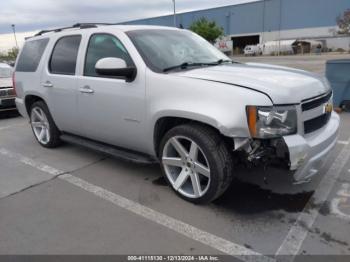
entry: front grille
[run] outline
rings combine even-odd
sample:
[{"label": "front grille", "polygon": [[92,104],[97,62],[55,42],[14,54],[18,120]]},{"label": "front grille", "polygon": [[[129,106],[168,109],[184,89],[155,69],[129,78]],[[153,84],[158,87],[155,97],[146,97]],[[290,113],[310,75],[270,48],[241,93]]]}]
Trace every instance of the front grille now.
[{"label": "front grille", "polygon": [[304,134],[308,134],[318,130],[325,126],[328,122],[331,116],[331,113],[327,112],[325,112],[325,105],[332,101],[330,101],[332,97],[332,92],[327,93],[329,94],[325,94],[315,98],[308,99],[303,101],[301,105],[302,113],[305,118],[304,119]]},{"label": "front grille", "polygon": [[311,102],[306,102],[302,104],[302,110],[303,112],[309,110],[316,108],[329,101],[332,95],[332,92],[331,92],[326,95],[314,100],[310,101]]},{"label": "front grille", "polygon": [[321,128],[327,124],[330,118],[331,114],[332,113],[328,113],[319,116],[315,118],[304,122],[304,133],[307,134],[311,133]]}]

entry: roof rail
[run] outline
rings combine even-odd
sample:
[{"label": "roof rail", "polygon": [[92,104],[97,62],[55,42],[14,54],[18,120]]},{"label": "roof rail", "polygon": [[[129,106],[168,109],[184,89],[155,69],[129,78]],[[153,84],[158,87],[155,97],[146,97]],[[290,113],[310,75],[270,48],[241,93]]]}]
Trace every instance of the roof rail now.
[{"label": "roof rail", "polygon": [[107,23],[77,23],[73,25],[72,26],[59,28],[48,30],[42,30],[33,36],[38,36],[51,32],[60,32],[67,29],[79,28],[82,29],[95,28],[99,25],[113,25],[115,24]]},{"label": "roof rail", "polygon": [[85,28],[89,28],[94,27],[101,25],[103,26],[103,25],[107,26],[105,25],[117,25],[113,23],[77,23],[72,26],[74,27],[80,27],[81,29]]}]

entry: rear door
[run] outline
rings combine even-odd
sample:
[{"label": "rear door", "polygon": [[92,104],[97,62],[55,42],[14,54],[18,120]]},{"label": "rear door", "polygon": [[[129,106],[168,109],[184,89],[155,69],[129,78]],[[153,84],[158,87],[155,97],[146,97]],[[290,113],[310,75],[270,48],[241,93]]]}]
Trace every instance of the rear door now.
[{"label": "rear door", "polygon": [[81,135],[81,130],[79,120],[77,114],[77,78],[76,74],[77,60],[80,44],[82,39],[82,35],[67,35],[57,39],[52,49],[52,51],[47,64],[42,75],[41,82],[42,88],[45,88],[48,106],[56,124],[60,130]]}]

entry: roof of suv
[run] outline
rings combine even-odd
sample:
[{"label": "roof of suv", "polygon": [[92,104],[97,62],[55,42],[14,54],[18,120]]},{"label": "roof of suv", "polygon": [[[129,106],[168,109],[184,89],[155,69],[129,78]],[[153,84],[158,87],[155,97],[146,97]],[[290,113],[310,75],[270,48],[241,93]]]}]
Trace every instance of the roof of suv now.
[{"label": "roof of suv", "polygon": [[74,25],[70,27],[57,28],[53,29],[43,30],[38,33],[33,37],[29,37],[30,39],[46,35],[44,36],[60,33],[74,32],[82,30],[96,31],[100,31],[101,29],[106,30],[106,29],[111,30],[119,30],[125,32],[129,31],[142,30],[176,30],[180,30],[180,29],[173,27],[160,26],[146,25],[124,25],[106,24],[102,24],[88,23],[80,24],[80,23]]},{"label": "roof of suv", "polygon": [[158,30],[162,29],[173,30],[180,30],[180,29],[173,27],[162,26],[144,25],[115,25],[111,27],[118,29],[122,31],[127,31],[140,30],[151,29]]}]

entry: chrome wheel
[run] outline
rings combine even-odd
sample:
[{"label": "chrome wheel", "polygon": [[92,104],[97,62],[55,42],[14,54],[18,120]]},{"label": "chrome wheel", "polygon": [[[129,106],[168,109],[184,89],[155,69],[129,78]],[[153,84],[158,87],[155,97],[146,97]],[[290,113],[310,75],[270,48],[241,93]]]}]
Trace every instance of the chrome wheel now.
[{"label": "chrome wheel", "polygon": [[43,144],[48,144],[50,140],[50,127],[49,122],[46,115],[43,110],[39,107],[34,107],[31,112],[31,125],[34,133],[38,141]]},{"label": "chrome wheel", "polygon": [[174,189],[181,194],[189,198],[200,198],[207,192],[210,185],[210,169],[208,161],[205,155],[199,146],[192,139],[182,136],[174,136],[167,141],[164,147],[162,157],[162,163],[167,177]]}]

